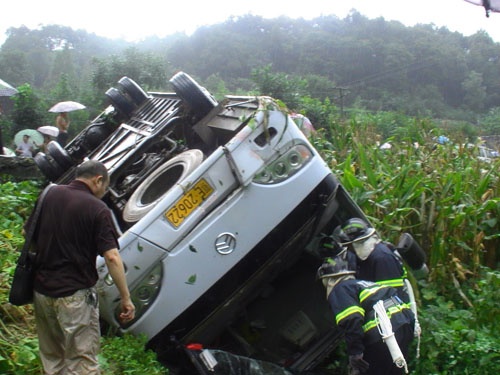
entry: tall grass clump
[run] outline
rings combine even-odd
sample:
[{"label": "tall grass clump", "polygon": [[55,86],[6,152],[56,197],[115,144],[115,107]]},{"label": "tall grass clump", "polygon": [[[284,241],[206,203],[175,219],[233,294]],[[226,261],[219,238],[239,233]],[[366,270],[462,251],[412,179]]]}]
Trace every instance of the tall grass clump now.
[{"label": "tall grass clump", "polygon": [[29,215],[40,190],[40,185],[33,181],[25,181],[21,182],[6,182],[0,185],[0,316],[0,374],[41,374],[40,363],[38,356],[38,341],[34,330],[33,311],[31,305],[16,307],[8,303],[8,294],[17,259],[24,240],[21,234],[22,226]]}]

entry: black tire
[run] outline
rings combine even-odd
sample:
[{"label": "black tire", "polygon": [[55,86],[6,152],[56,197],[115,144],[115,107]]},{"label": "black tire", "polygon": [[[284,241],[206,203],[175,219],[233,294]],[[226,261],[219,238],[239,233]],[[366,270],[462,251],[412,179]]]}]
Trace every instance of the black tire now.
[{"label": "black tire", "polygon": [[88,127],[85,131],[82,143],[86,150],[93,150],[99,146],[102,142],[106,140],[111,133],[117,129],[104,123],[96,123],[98,124],[93,124]]},{"label": "black tire", "polygon": [[170,79],[170,81],[176,93],[189,107],[197,116],[201,118],[208,114],[210,111],[218,105],[217,101],[205,88],[201,86],[192,78],[187,74],[183,72],[179,72]]},{"label": "black tire", "polygon": [[131,79],[127,77],[122,77],[118,82],[118,83],[125,93],[129,95],[129,96],[136,105],[139,106],[145,102],[148,98],[147,94],[136,82]]},{"label": "black tire", "polygon": [[202,163],[203,159],[203,154],[200,150],[194,149],[184,152],[167,161],[150,174],[138,187],[131,196],[124,208],[123,213],[123,218],[126,222],[133,223],[138,221],[148,213],[165,195],[169,190],[182,180]]},{"label": "black tire", "polygon": [[38,152],[34,157],[34,161],[40,170],[49,181],[54,182],[58,179],[64,174],[64,170],[51,158],[42,152]]},{"label": "black tire", "polygon": [[74,163],[68,152],[56,141],[52,141],[47,144],[47,152],[61,168],[65,171],[72,167]]},{"label": "black tire", "polygon": [[109,100],[111,104],[118,112],[124,116],[129,118],[135,109],[135,105],[121,92],[115,88],[109,88],[105,94]]}]

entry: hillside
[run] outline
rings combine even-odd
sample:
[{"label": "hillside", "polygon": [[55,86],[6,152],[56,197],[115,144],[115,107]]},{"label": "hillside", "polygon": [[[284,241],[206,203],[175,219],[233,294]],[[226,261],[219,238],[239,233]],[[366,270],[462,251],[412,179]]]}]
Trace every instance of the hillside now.
[{"label": "hillside", "polygon": [[[162,38],[150,38],[138,43],[106,39],[83,31],[55,25],[43,27],[39,30],[30,30],[25,27],[11,29],[8,38],[0,50],[0,77],[16,86],[28,83],[38,90],[52,94],[65,77],[69,91],[75,97],[92,94],[100,95],[123,75],[127,75],[149,90],[169,90],[168,78],[179,70],[188,72],[210,88],[212,92],[250,92],[260,89],[251,78],[255,70],[267,67],[274,73],[286,74],[295,84],[296,95],[306,95],[323,100],[327,98],[338,106],[360,108],[372,111],[396,111],[415,116],[453,119],[471,122],[477,121],[477,116],[485,114],[500,105],[500,43],[494,43],[487,34],[481,32],[469,37],[430,25],[405,26],[399,22],[380,19],[371,20],[357,13],[353,13],[342,20],[334,16],[325,16],[311,20],[280,18],[270,19],[249,15],[231,19],[219,24],[201,27],[190,36],[178,34]],[[273,92],[275,98],[285,93]]]}]

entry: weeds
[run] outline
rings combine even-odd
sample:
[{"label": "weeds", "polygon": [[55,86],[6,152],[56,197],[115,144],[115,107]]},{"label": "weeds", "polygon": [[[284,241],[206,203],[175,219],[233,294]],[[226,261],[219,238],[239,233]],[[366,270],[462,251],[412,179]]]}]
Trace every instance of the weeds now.
[{"label": "weeds", "polygon": [[102,350],[99,359],[100,366],[103,374],[134,374],[141,375],[145,374],[152,375],[168,374],[168,370],[159,364],[156,359],[156,355],[153,351],[144,349],[147,341],[146,336],[133,336],[128,333],[120,337],[102,337]]},{"label": "weeds", "polygon": [[412,366],[415,375],[444,374],[450,375],[459,374],[489,374],[500,373],[500,339],[496,332],[498,328],[500,307],[500,272],[481,268],[479,283],[467,283],[465,290],[473,304],[473,309],[466,309],[461,300],[452,301],[443,297],[427,286],[422,287],[423,305],[420,317],[423,331],[421,349],[421,359],[413,361]]}]

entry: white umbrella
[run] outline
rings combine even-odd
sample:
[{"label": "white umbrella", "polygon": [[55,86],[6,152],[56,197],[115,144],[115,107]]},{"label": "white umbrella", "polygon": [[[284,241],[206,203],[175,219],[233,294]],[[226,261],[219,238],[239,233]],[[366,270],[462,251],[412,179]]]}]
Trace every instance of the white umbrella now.
[{"label": "white umbrella", "polygon": [[57,137],[59,133],[59,129],[57,127],[53,126],[48,126],[42,126],[36,129],[42,134],[54,137]]},{"label": "white umbrella", "polygon": [[11,157],[16,155],[14,151],[13,150],[6,147],[3,147],[3,154],[4,156],[8,156]]},{"label": "white umbrella", "polygon": [[18,90],[6,82],[0,79],[0,96],[12,96],[18,93]]},{"label": "white umbrella", "polygon": [[49,112],[59,113],[68,112],[84,109],[86,108],[86,106],[80,103],[73,101],[64,101],[56,104],[52,107],[49,110]]}]

